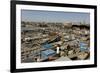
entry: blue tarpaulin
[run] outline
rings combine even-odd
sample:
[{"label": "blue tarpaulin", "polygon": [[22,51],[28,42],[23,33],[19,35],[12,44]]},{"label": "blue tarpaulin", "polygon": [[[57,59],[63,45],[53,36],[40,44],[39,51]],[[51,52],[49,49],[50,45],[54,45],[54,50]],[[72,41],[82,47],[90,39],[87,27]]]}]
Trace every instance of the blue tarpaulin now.
[{"label": "blue tarpaulin", "polygon": [[42,44],[43,50],[54,48],[53,47],[51,44],[44,44],[43,46]]},{"label": "blue tarpaulin", "polygon": [[56,52],[50,49],[46,50],[41,52],[41,56],[43,59],[47,59],[49,56],[53,56],[57,53]]},{"label": "blue tarpaulin", "polygon": [[88,48],[87,49],[87,44],[81,42],[80,45],[80,50],[83,51],[87,50]]}]

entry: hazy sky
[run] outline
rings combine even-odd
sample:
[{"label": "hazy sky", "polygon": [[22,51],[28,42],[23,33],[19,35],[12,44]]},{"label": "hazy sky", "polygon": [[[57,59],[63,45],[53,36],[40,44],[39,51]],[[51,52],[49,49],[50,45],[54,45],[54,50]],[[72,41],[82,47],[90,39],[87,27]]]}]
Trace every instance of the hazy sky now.
[{"label": "hazy sky", "polygon": [[41,22],[43,21],[48,22],[81,22],[90,23],[90,14],[89,13],[85,13],[73,12],[63,12],[49,11],[45,11],[31,10],[21,10],[21,17],[22,21],[34,21],[38,22],[36,21]]}]

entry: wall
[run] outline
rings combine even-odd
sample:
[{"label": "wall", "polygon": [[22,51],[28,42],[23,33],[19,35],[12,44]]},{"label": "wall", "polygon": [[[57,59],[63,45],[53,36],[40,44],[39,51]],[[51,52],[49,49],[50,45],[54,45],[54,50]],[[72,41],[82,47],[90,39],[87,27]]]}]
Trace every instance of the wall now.
[{"label": "wall", "polygon": [[[0,13],[0,73],[10,73],[10,0],[0,0],[0,10],[1,8]],[[100,7],[99,3],[100,4],[99,0],[33,0],[36,1],[41,1],[52,2],[56,2],[61,3],[59,2],[64,3],[70,3],[85,4],[96,5],[97,3],[98,7],[98,66],[97,68],[93,68],[79,69],[64,70],[47,71],[37,72],[33,72],[36,73],[48,73],[46,72],[51,73],[51,72],[54,73],[56,72],[61,73],[75,73],[73,72],[80,73],[99,73],[100,71],[100,52],[99,54],[100,50],[100,44],[99,46],[100,40],[99,42],[100,38],[100,32],[99,34],[100,28],[99,29],[100,25],[100,20],[99,22],[100,16],[99,18],[100,14]],[[30,73],[29,71],[28,73]]]}]

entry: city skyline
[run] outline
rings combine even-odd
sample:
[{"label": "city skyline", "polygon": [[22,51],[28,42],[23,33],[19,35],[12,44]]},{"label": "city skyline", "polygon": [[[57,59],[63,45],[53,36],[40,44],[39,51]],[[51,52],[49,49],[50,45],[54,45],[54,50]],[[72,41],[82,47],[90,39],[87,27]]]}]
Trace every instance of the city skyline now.
[{"label": "city skyline", "polygon": [[21,10],[21,20],[24,21],[37,22],[80,22],[88,24],[90,23],[90,13],[83,13],[81,12],[82,13],[78,12],[63,12],[59,11],[61,12],[57,11],[46,11],[40,10],[42,11],[38,10]]}]

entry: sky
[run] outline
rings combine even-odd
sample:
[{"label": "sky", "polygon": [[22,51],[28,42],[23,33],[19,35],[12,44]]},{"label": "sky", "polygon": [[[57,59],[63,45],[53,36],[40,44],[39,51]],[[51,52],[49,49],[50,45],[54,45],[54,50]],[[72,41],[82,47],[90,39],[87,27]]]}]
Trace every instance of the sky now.
[{"label": "sky", "polygon": [[47,11],[33,10],[21,10],[21,20],[23,21],[27,21],[40,22],[83,22],[84,24],[84,22],[88,24],[90,23],[90,14],[88,13],[84,13],[80,12],[82,13],[78,12],[65,12],[51,11]]}]

